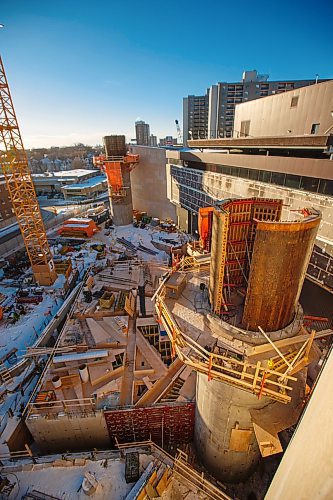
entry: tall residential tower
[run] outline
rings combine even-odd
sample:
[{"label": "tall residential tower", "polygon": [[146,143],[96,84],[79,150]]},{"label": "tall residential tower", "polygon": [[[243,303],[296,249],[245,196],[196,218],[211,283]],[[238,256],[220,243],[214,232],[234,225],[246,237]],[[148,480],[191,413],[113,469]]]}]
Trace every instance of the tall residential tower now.
[{"label": "tall residential tower", "polygon": [[148,146],[150,145],[150,125],[141,120],[135,122],[136,136],[136,141],[137,145],[141,145]]}]

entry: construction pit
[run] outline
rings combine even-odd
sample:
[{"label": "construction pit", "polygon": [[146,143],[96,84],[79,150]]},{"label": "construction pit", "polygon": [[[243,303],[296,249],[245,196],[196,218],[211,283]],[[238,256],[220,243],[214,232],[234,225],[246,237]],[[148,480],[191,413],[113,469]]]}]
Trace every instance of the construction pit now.
[{"label": "construction pit", "polygon": [[[164,275],[169,272],[168,255],[162,251],[156,250],[150,241],[153,233],[156,239],[157,229],[153,231],[126,226],[113,230],[108,240],[111,246],[106,245],[106,258],[92,267],[86,277],[71,313],[65,324],[54,349],[46,349],[45,354],[50,356],[47,367],[28,406],[26,423],[38,447],[47,452],[55,450],[101,448],[121,442],[144,440],[150,438],[171,451],[175,451],[178,445],[193,440],[195,387],[196,373],[173,355],[171,341],[156,318],[154,295]],[[38,357],[44,354],[43,350],[31,348],[30,355]],[[173,242],[183,235],[174,233]]]},{"label": "construction pit", "polygon": [[[323,330],[322,324],[312,323],[305,327],[302,309],[298,305],[291,322],[274,332],[247,331],[241,321],[247,293],[243,283],[223,295],[232,315],[216,314],[212,311],[213,297],[211,285],[215,270],[212,264],[212,253],[204,250],[198,242],[185,243],[187,236],[182,233],[167,234],[154,226],[143,229],[123,225],[95,235],[88,245],[104,244],[105,248],[102,261],[95,261],[86,275],[74,305],[54,348],[31,348],[28,354],[32,360],[45,355],[48,362],[26,409],[26,425],[40,451],[46,453],[93,449],[116,448],[119,444],[152,441],[173,455],[180,449],[195,443],[196,453],[195,461],[220,480],[235,483],[246,480],[256,467],[259,459],[278,454],[284,450],[279,434],[297,422],[313,380],[308,374],[308,368],[316,367],[319,359],[323,357],[321,339],[329,338],[332,330]],[[171,255],[155,246],[156,239],[171,240]],[[308,218],[302,216],[294,219],[298,225]]]}]

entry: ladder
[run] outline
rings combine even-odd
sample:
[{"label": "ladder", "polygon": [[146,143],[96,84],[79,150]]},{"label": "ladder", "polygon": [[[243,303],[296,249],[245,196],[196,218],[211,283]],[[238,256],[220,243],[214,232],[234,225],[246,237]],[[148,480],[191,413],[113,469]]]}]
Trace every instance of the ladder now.
[{"label": "ladder", "polygon": [[8,370],[3,363],[0,366],[0,377],[4,384],[8,384],[12,382],[12,377]]},{"label": "ladder", "polygon": [[226,258],[227,250],[227,245],[229,225],[229,214],[225,214],[221,215],[219,214],[217,215],[223,219],[222,234],[222,238],[220,252],[221,256],[220,267],[218,276],[217,291],[216,302],[214,305],[214,310],[215,314],[220,315],[222,306],[224,301],[223,298],[223,291],[224,275]]}]

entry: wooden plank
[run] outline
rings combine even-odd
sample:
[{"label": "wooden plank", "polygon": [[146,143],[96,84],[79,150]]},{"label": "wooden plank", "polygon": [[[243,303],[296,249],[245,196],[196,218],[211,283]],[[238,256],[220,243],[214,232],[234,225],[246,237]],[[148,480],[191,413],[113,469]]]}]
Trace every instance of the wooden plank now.
[{"label": "wooden plank", "polygon": [[[250,347],[246,349],[246,354],[248,357],[249,361],[254,362],[263,359],[267,359],[272,353],[276,354],[274,349],[269,343],[254,347]],[[310,334],[308,332],[307,334],[299,335],[293,337],[289,337],[285,339],[273,342],[278,349],[282,349],[298,343],[302,343],[310,338]],[[326,331],[317,332],[314,336],[314,340],[326,337],[333,334],[333,330],[324,330]]]}]

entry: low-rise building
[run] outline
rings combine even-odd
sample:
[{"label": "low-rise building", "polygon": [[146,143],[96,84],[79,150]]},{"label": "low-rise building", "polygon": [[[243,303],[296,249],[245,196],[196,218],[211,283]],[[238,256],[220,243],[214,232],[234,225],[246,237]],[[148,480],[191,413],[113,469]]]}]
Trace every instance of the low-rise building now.
[{"label": "low-rise building", "polygon": [[107,181],[105,175],[101,175],[88,179],[83,182],[71,184],[63,187],[61,189],[65,199],[82,198],[89,198],[94,197],[103,192],[107,192]]},{"label": "low-rise building", "polygon": [[107,183],[105,175],[98,169],[77,169],[73,170],[54,172],[46,172],[43,174],[34,174],[33,179],[37,195],[58,194],[63,194],[65,198],[77,197],[90,197],[97,193],[103,192],[107,190]]}]

